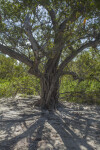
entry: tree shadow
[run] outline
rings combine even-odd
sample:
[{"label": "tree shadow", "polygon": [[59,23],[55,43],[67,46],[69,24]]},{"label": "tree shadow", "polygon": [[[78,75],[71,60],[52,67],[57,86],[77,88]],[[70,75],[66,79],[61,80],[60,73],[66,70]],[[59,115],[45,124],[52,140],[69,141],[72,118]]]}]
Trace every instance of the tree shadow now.
[{"label": "tree shadow", "polygon": [[[30,114],[26,112],[26,114],[22,114],[18,115],[22,118],[14,118],[16,119],[9,118],[3,119],[3,115],[0,115],[1,120],[0,118],[1,133],[4,132],[5,137],[0,136],[1,137],[0,144],[0,150],[14,150],[17,144],[19,147],[19,149],[24,150],[24,149],[31,150],[37,150],[39,146],[39,142],[44,142],[46,146],[47,142],[48,143],[52,145],[52,150],[57,150],[61,149],[60,145],[59,147],[60,141],[58,142],[58,146],[54,144],[58,141],[56,140],[58,139],[50,137],[51,131],[52,130],[49,130],[50,125],[55,131],[54,135],[55,134],[57,134],[60,138],[65,148],[65,150],[70,149],[78,150],[82,150],[82,148],[90,150],[94,150],[92,146],[88,143],[87,138],[89,136],[92,140],[93,138],[93,133],[94,133],[96,129],[91,128],[92,123],[94,123],[94,119],[91,119],[91,123],[89,119],[90,118],[85,118],[84,116],[76,114],[76,115],[71,112],[71,108],[63,106],[62,104],[61,108],[54,112],[49,112],[49,114],[46,114],[46,112],[36,112],[32,114],[30,108]],[[17,133],[16,130],[19,126],[21,131]],[[46,130],[43,130],[47,127],[45,127],[45,123],[49,124],[48,125]],[[22,145],[25,141],[23,140],[26,140],[26,145]],[[78,130],[78,134],[77,135],[76,130]],[[46,131],[49,133],[47,135]],[[43,144],[40,144],[40,148],[41,146]],[[98,123],[100,123],[99,120]],[[15,104],[14,107],[15,109]],[[20,147],[23,146],[22,148]]]},{"label": "tree shadow", "polygon": [[82,146],[89,150],[93,150],[94,149],[90,146],[92,145],[89,145],[85,139],[81,138],[76,134],[72,131],[74,130],[71,130],[70,126],[69,128],[69,123],[68,124],[63,122],[70,122],[69,121],[65,119],[61,119],[58,115],[54,114],[53,114],[55,118],[56,116],[60,123],[60,126],[55,125],[55,122],[52,122],[48,120],[49,124],[55,129],[60,136],[66,148],[66,149],[70,149],[81,150],[81,147],[79,146]]},{"label": "tree shadow", "polygon": [[[40,125],[42,122],[42,127],[45,121],[44,118],[42,121],[40,117],[35,123],[34,123],[32,123],[30,127],[26,127],[28,128],[22,133],[14,137],[11,136],[11,134],[9,134],[9,131],[13,125],[16,130],[16,128],[18,124],[19,124],[21,127],[21,122],[23,122],[24,123],[24,127],[25,125],[26,118],[24,121],[23,119],[21,120],[15,120],[17,121],[13,120],[8,120],[10,121],[9,128],[10,129],[6,128],[5,127],[5,131],[8,136],[4,137],[6,138],[0,142],[0,149],[3,150],[1,149],[6,150],[14,149],[14,147],[18,142],[27,137],[28,137],[28,140],[30,136],[31,138],[31,136],[34,132]],[[35,147],[37,147],[38,142],[35,142]],[[27,122],[28,121],[30,120],[28,116],[27,120],[28,118]],[[31,142],[30,140],[29,143],[30,141],[29,146],[30,147]],[[18,123],[17,125],[16,124],[17,123]],[[30,148],[29,149],[30,150]]]}]

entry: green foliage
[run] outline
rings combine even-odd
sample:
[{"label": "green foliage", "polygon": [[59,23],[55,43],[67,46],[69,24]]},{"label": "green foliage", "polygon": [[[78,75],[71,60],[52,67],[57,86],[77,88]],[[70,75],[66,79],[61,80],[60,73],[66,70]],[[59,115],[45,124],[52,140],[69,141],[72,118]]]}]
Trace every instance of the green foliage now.
[{"label": "green foliage", "polygon": [[[73,12],[74,11],[76,11],[74,18],[76,17],[76,21],[71,22],[73,21],[69,20],[66,24],[65,32],[64,37],[65,43],[68,42],[68,44],[72,44],[74,40],[83,37],[89,33],[93,32],[94,27],[96,31],[98,31],[100,27],[99,28],[98,16],[99,14],[96,8],[96,6],[94,0],[85,0],[87,1],[79,0],[81,1],[76,0],[72,0],[68,1],[64,0],[39,0],[35,1],[29,0],[22,0],[18,1],[14,0],[10,1],[11,0],[3,0],[1,1],[0,2],[0,13],[2,20],[1,18],[0,31],[1,32],[0,39],[1,43],[3,38],[4,40],[5,38],[5,43],[9,43],[9,46],[13,48],[17,51],[19,50],[19,45],[21,48],[21,52],[27,55],[29,50],[30,53],[31,51],[30,44],[26,44],[24,43],[29,43],[29,39],[25,30],[24,25],[26,14],[30,13],[30,19],[33,35],[34,33],[37,40],[37,41],[41,41],[38,43],[42,43],[41,46],[43,46],[47,41],[49,38],[49,42],[53,43],[55,35],[49,14],[48,12],[47,14],[47,10],[52,10],[52,7],[53,8],[56,15],[56,27],[58,31],[58,25],[63,22],[65,18],[70,18],[70,16]],[[85,17],[88,23],[84,29],[83,21]],[[45,51],[49,51],[47,50],[50,49],[50,45],[48,44],[45,50]],[[76,45],[75,43],[76,47],[78,43],[82,43],[80,39]],[[95,22],[92,20],[95,19]],[[52,52],[54,50],[52,49],[51,49]]]},{"label": "green foliage", "polygon": [[4,96],[8,97],[12,95],[9,94],[11,93],[10,88],[9,84],[10,86],[10,82],[6,80],[0,80],[0,97],[6,97]]},{"label": "green foliage", "polygon": [[95,0],[96,5],[99,10],[100,10],[100,1],[99,0]]},{"label": "green foliage", "polygon": [[64,101],[65,100],[71,101],[73,102],[93,104],[94,103],[100,104],[100,61],[99,57],[100,57],[99,53],[94,53],[94,52],[91,48],[90,51],[87,51],[78,56],[76,60],[69,64],[70,70],[73,71],[77,73],[79,77],[83,78],[84,80],[79,82],[79,79],[75,80],[69,75],[63,76],[63,78],[61,80],[60,93],[64,93],[65,94],[61,94],[60,97],[65,97]]},{"label": "green foliage", "polygon": [[12,77],[12,73],[15,60],[8,57],[3,56],[5,55],[0,55],[0,78],[5,79],[7,76],[7,78],[11,78]]},{"label": "green foliage", "polygon": [[[79,55],[75,61],[70,64],[69,63],[70,70],[75,71],[80,77],[84,77],[84,80],[80,82],[79,82],[78,78],[77,80],[73,80],[73,77],[70,75],[66,75],[61,78],[60,93],[64,93],[65,94],[60,94],[60,97],[65,97],[65,99],[63,100],[67,100],[72,102],[85,103],[90,103],[88,104],[95,103],[100,104],[100,100],[99,99],[100,95],[99,90],[100,92],[100,82],[93,77],[96,77],[100,79],[99,68],[100,70],[100,63],[99,59],[97,59],[99,56],[98,52],[95,56],[93,50],[90,50],[90,52],[85,52],[81,55]],[[30,95],[39,95],[40,93],[40,81],[34,76],[27,74],[27,72],[25,72],[29,69],[21,63],[18,62],[11,58],[7,57],[3,56],[5,55],[0,55],[0,97],[6,97],[13,96],[18,93]],[[92,73],[92,77],[91,75]]]},{"label": "green foliage", "polygon": [[3,56],[5,55],[0,55],[0,97],[4,97],[4,96],[6,97],[13,96],[18,93],[22,93],[30,95],[30,94],[34,95],[38,95],[40,92],[39,79],[38,79],[34,76],[28,74],[27,72],[28,68],[24,65],[21,63],[20,63],[13,59],[8,57]]}]

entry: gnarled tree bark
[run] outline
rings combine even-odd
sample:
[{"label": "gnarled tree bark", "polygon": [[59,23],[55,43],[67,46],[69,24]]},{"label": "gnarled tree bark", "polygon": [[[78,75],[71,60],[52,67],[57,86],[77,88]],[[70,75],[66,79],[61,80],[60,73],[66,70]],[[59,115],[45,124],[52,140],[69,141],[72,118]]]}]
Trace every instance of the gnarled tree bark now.
[{"label": "gnarled tree bark", "polygon": [[59,92],[59,80],[57,79],[55,83],[54,81],[52,85],[52,80],[54,79],[53,75],[49,74],[45,76],[41,79],[41,104],[40,104],[42,108],[47,109],[51,109],[49,110],[54,109],[56,108],[58,104]]}]

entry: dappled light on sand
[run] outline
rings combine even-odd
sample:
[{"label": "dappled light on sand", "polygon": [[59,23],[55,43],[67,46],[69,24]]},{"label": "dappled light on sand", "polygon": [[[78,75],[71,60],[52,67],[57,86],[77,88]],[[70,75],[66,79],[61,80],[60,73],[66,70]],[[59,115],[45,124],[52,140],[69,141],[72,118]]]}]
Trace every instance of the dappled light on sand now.
[{"label": "dappled light on sand", "polygon": [[89,106],[69,103],[67,102],[60,104],[61,105],[57,110],[50,112],[47,110],[42,110],[38,107],[34,107],[33,103],[40,98],[38,97],[25,97],[27,98],[19,97],[18,96],[14,99],[10,99],[12,98],[6,99],[4,98],[0,99],[0,150],[48,150],[73,150],[71,149],[78,150],[95,150],[93,149],[99,150],[100,146],[100,106]]}]

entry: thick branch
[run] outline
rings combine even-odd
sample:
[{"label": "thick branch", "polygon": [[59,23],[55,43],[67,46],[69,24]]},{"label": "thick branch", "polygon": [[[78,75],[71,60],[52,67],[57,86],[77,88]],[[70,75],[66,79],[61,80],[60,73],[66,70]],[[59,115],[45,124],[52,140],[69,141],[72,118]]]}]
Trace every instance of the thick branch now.
[{"label": "thick branch", "polygon": [[100,81],[99,77],[98,77],[93,76],[89,78],[93,80],[94,79],[99,82],[100,82]]},{"label": "thick branch", "polygon": [[70,53],[72,54],[65,58],[65,59],[61,64],[59,67],[58,73],[61,74],[61,73],[65,67],[71,60],[77,56],[77,54],[81,52],[85,49],[89,47],[92,47],[93,45],[97,45],[100,41],[99,39],[94,40],[96,41],[91,41],[81,46],[80,48],[75,51],[76,52]]},{"label": "thick branch", "polygon": [[56,18],[54,10],[52,9],[48,10],[50,9],[47,9],[52,21],[54,31],[55,29],[56,31],[57,21],[56,23]]},{"label": "thick branch", "polygon": [[39,45],[33,36],[32,33],[31,28],[32,30],[31,24],[30,26],[30,21],[29,14],[26,15],[28,16],[26,16],[24,24],[25,28],[26,31],[32,46],[32,47],[34,51],[39,51],[40,47]]},{"label": "thick branch", "polygon": [[41,3],[42,6],[47,10],[49,15],[50,15],[53,26],[54,32],[56,29],[57,24],[56,20],[56,16],[55,12],[53,8],[49,8],[51,7],[49,5],[45,5],[45,3]]},{"label": "thick branch", "polygon": [[92,77],[99,82],[100,82],[99,78],[97,77]]},{"label": "thick branch", "polygon": [[34,66],[33,65],[33,61],[28,58],[28,57],[23,54],[19,54],[19,53],[14,51],[8,47],[1,44],[0,45],[0,51],[4,54],[6,54],[13,58],[18,60],[27,65],[30,67]]},{"label": "thick branch", "polygon": [[[65,32],[63,31],[67,28],[66,27],[68,28],[69,26],[69,20],[71,23],[75,22],[76,18],[77,20],[76,16],[77,10],[74,10],[72,14],[71,13],[70,17],[66,18],[59,26],[58,31],[55,35],[55,43],[59,43],[59,41],[64,40],[63,37],[63,36]],[[65,24],[67,24],[68,22],[68,25]]]},{"label": "thick branch", "polygon": [[72,71],[66,71],[61,73],[63,74],[61,75],[72,75],[73,79],[76,80],[78,79],[79,81],[83,81],[84,79],[78,76],[78,74]]},{"label": "thick branch", "polygon": [[72,23],[76,21],[79,17],[77,17],[77,12],[78,12],[82,15],[84,12],[84,6],[81,6],[81,8],[76,7],[76,9],[74,9],[74,10],[70,16],[71,17],[67,18],[60,24],[59,29],[63,32],[66,27],[66,23],[70,21]]},{"label": "thick branch", "polygon": [[66,24],[69,20],[71,23],[74,22],[76,19],[76,11],[77,13],[76,9],[75,12],[74,10],[70,17],[65,19],[60,25],[59,27],[60,31],[64,31],[65,27],[66,29]]},{"label": "thick branch", "polygon": [[67,47],[73,52],[74,50],[75,49],[71,46]]}]

